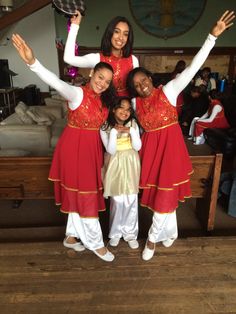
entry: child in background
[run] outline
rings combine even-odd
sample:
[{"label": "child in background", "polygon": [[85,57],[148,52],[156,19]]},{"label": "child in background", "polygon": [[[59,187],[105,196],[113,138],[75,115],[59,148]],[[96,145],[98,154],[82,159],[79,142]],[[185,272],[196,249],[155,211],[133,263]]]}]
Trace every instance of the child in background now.
[{"label": "child in background", "polygon": [[199,118],[200,117],[195,117],[192,122],[190,127],[189,134],[189,139],[193,140],[195,145],[205,144],[205,139],[203,133],[204,129],[209,128],[229,128],[230,126],[225,116],[223,107],[220,100],[220,93],[215,89],[216,90],[211,90],[209,93],[209,99],[210,103],[209,108],[206,113]]},{"label": "child in background", "polygon": [[118,98],[110,112],[107,121],[100,130],[101,138],[106,150],[105,157],[106,162],[104,168],[105,173],[103,182],[104,186],[104,197],[110,197],[110,221],[109,236],[110,240],[109,244],[114,247],[118,246],[120,239],[123,237],[128,244],[130,248],[135,249],[139,247],[137,239],[138,233],[138,198],[140,170],[140,162],[138,152],[141,147],[141,142],[139,133],[139,129],[129,97],[124,96]]}]

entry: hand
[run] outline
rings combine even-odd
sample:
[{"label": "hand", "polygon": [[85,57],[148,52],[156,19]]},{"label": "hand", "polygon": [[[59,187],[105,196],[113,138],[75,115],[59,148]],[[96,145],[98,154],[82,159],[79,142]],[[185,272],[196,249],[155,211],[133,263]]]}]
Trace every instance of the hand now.
[{"label": "hand", "polygon": [[227,29],[233,25],[233,22],[232,22],[235,17],[234,11],[229,12],[228,10],[224,12],[224,13],[214,26],[211,31],[210,33],[214,36],[217,37],[220,35]]},{"label": "hand", "polygon": [[80,25],[82,19],[82,15],[81,15],[80,11],[76,11],[75,15],[70,19],[71,23],[73,24]]},{"label": "hand", "polygon": [[122,125],[116,124],[114,128],[120,133],[129,133],[130,129],[129,127],[126,127]]},{"label": "hand", "polygon": [[35,62],[35,58],[32,50],[26,43],[23,39],[19,34],[13,34],[12,37],[12,42],[17,51],[20,56],[24,61],[26,63],[30,65],[34,63]]}]

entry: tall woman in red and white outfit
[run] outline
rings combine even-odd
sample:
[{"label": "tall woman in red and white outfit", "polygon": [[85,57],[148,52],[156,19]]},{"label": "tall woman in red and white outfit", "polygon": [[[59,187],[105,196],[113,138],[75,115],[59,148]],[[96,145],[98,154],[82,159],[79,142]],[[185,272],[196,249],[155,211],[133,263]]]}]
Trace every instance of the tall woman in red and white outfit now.
[{"label": "tall woman in red and white outfit", "polygon": [[140,123],[145,132],[142,134],[142,147],[140,152],[141,162],[141,173],[140,188],[143,189],[141,201],[142,205],[149,208],[154,212],[152,225],[149,230],[148,237],[142,256],[144,260],[148,260],[153,257],[155,249],[155,243],[160,242],[167,247],[171,246],[178,234],[176,215],[176,209],[178,206],[178,201],[183,201],[187,197],[191,197],[190,182],[190,175],[192,171],[192,167],[179,124],[176,109],[176,100],[178,95],[188,84],[205,61],[214,44],[217,37],[233,24],[234,12],[226,11],[212,29],[201,49],[193,59],[190,65],[178,76],[165,85],[154,89],[150,72],[143,68],[136,68],[130,72],[127,81],[130,92],[136,97],[136,113]]},{"label": "tall woman in red and white outfit", "polygon": [[79,29],[82,17],[79,11],[76,11],[76,16],[71,18],[71,25],[67,40],[65,47],[64,58],[65,62],[71,65],[82,68],[93,68],[98,62],[103,61],[109,63],[112,67],[114,71],[113,83],[119,96],[127,96],[128,94],[126,86],[126,79],[129,72],[131,70],[139,65],[138,60],[132,53],[133,39],[133,32],[132,27],[127,18],[119,16],[115,17],[108,23],[101,42],[101,53],[92,53],[81,56],[75,56],[75,46],[77,34]]},{"label": "tall woman in red and white outfit", "polygon": [[61,205],[61,211],[68,214],[68,219],[66,233],[66,237],[63,243],[66,247],[74,249],[76,251],[81,251],[85,248],[91,250],[102,259],[108,262],[114,260],[114,255],[108,251],[103,242],[103,238],[98,216],[98,211],[106,210],[102,192],[101,170],[103,162],[103,153],[99,130],[101,126],[105,121],[108,115],[108,109],[106,105],[108,101],[112,101],[112,87],[113,69],[109,64],[101,62],[96,65],[90,81],[86,86],[82,87],[72,86],[61,80],[53,73],[48,70],[35,58],[32,50],[18,34],[12,36],[13,44],[21,57],[28,66],[34,72],[46,83],[58,91],[61,96],[68,100],[68,123],[63,132],[59,140],[55,149],[49,176],[50,180],[54,181],[55,195],[56,203]]}]

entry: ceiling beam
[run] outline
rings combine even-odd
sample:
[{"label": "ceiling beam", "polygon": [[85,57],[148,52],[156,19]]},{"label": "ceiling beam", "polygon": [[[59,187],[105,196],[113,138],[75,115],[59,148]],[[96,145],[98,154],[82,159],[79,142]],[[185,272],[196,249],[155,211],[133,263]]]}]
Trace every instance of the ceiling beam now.
[{"label": "ceiling beam", "polygon": [[51,1],[49,0],[30,0],[20,7],[5,15],[0,18],[0,31],[5,28],[13,24],[31,14],[39,10],[47,5],[51,3]]}]

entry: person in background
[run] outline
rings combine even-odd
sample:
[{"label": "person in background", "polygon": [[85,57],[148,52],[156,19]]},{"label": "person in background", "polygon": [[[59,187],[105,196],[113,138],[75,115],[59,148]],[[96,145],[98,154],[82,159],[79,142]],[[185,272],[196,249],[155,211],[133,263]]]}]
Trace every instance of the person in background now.
[{"label": "person in background", "polygon": [[98,217],[98,212],[105,210],[105,204],[102,192],[102,185],[101,170],[103,163],[103,150],[99,132],[101,125],[106,121],[108,114],[108,105],[114,101],[115,92],[112,87],[113,69],[109,64],[102,62],[98,63],[95,67],[90,81],[86,86],[80,87],[73,86],[61,80],[53,73],[48,70],[35,58],[32,50],[26,43],[21,36],[17,34],[13,34],[12,41],[19,55],[28,66],[34,72],[47,84],[59,92],[58,93],[68,101],[68,123],[63,132],[56,146],[48,179],[54,182],[55,199],[56,203],[61,206],[60,210],[68,215],[66,231],[66,237],[63,242],[64,246],[78,251],[82,251],[86,248],[92,251],[100,258],[105,261],[110,262],[114,259],[114,255],[104,246],[103,237]]},{"label": "person in background", "polygon": [[136,249],[140,246],[137,240],[138,234],[138,200],[140,169],[140,161],[138,153],[141,147],[141,142],[138,124],[129,98],[125,96],[118,98],[110,110],[108,118],[106,122],[100,131],[102,141],[107,152],[105,158],[106,162],[104,167],[105,172],[103,181],[104,185],[104,197],[110,197],[110,213],[109,244],[114,247],[118,246],[119,242],[122,237],[128,244],[131,249]]},{"label": "person in background", "polygon": [[178,201],[182,201],[191,196],[190,181],[190,175],[192,172],[192,167],[189,156],[178,121],[176,109],[176,99],[180,92],[187,86],[204,62],[214,45],[217,37],[230,27],[235,16],[233,12],[226,11],[217,22],[211,31],[201,49],[193,59],[190,65],[178,76],[163,86],[156,88],[153,86],[151,73],[144,68],[137,68],[132,70],[129,74],[127,80],[127,85],[131,95],[136,98],[134,101],[137,117],[144,131],[142,135],[142,147],[140,151],[141,165],[141,170],[140,187],[142,190],[141,205],[150,209],[153,211],[153,221],[148,233],[148,237],[142,255],[143,260],[147,261],[153,257],[155,250],[155,244],[160,241],[166,247],[171,246],[174,242],[178,235],[176,212],[178,205]]},{"label": "person in background", "polygon": [[209,100],[208,93],[205,92],[205,87],[199,86],[192,86],[190,92],[191,93],[184,93],[184,103],[181,115],[179,118],[179,121],[184,135],[188,135],[189,133],[189,129],[192,121],[194,117],[198,117],[203,115],[208,109],[209,105]]},{"label": "person in background", "polygon": [[113,82],[119,96],[128,95],[126,87],[126,80],[128,72],[139,65],[138,59],[132,54],[133,40],[133,32],[132,27],[127,18],[119,16],[113,18],[108,24],[102,38],[101,45],[101,53],[92,53],[81,56],[75,56],[75,44],[82,17],[79,11],[76,11],[76,15],[71,18],[71,25],[65,47],[64,57],[64,61],[69,64],[77,67],[86,68],[93,68],[100,60],[108,63],[113,67],[114,73]]},{"label": "person in background", "polygon": [[200,75],[197,79],[196,77],[195,86],[205,85],[204,86],[206,87],[206,91],[209,92],[211,90],[216,89],[216,80],[212,77],[211,76],[211,71],[210,67],[205,67],[200,71]]},{"label": "person in background", "polygon": [[216,89],[215,90],[211,90],[209,93],[209,98],[210,102],[209,109],[199,118],[200,117],[195,117],[192,122],[189,131],[189,139],[193,140],[195,145],[205,144],[205,139],[203,133],[204,129],[209,128],[229,128],[230,126],[225,116],[223,107],[220,98],[221,98],[221,94],[219,91],[218,93]]}]

